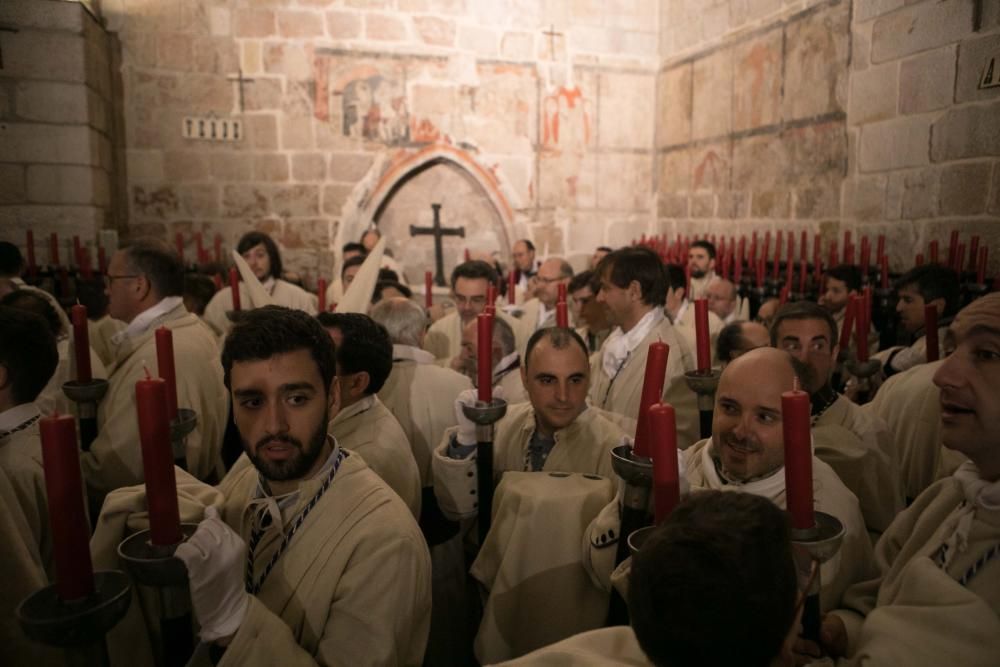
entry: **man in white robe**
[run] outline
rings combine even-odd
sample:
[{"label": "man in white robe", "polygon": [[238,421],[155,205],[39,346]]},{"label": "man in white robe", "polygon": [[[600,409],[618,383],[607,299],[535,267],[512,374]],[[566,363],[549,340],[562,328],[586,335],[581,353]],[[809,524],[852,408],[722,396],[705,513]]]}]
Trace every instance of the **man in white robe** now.
[{"label": "man in white robe", "polygon": [[536,258],[536,250],[534,245],[529,239],[519,239],[512,247],[513,270],[515,274],[515,285],[521,292],[530,293],[529,286],[539,268],[540,263]]},{"label": "man in white robe", "polygon": [[326,292],[326,302],[328,309],[335,304],[339,304],[347,287],[344,283],[342,274],[343,268],[347,261],[358,256],[364,256],[368,253],[363,245],[357,242],[349,242],[343,245],[340,260],[340,269],[332,278]]},{"label": "man in white robe", "polygon": [[[282,260],[277,245],[271,237],[261,232],[248,232],[238,242],[236,250],[247,262],[258,280],[270,296],[273,304],[306,311],[311,314],[316,314],[318,301],[316,295],[307,292],[301,288],[283,280]],[[227,314],[233,310],[233,300],[230,286],[226,286],[215,295],[206,307],[203,319],[219,336],[224,336],[231,325]],[[251,301],[250,292],[241,280],[239,287],[241,308],[247,308]]]},{"label": "man in white robe", "polygon": [[667,362],[666,377],[661,398],[675,407],[679,446],[683,449],[694,443],[699,436],[699,416],[696,404],[696,395],[687,386],[683,376],[686,371],[694,370],[695,364],[692,351],[665,315],[662,306],[666,296],[666,285],[660,260],[650,249],[639,247],[631,247],[618,250],[606,256],[597,270],[601,286],[596,299],[605,306],[609,319],[615,327],[598,354],[592,356],[590,397],[591,405],[637,420],[649,344],[656,342],[666,343],[670,349]]},{"label": "man in white robe", "polygon": [[[465,326],[475,321],[478,314],[482,313],[487,304],[487,290],[489,285],[497,285],[497,272],[487,263],[480,260],[471,260],[458,265],[453,271],[451,277],[452,296],[456,306],[454,311],[443,316],[431,326],[424,340],[424,349],[433,354],[440,364],[445,365],[450,364],[457,369],[457,358],[462,350],[462,334]],[[501,311],[497,311],[496,318],[507,322],[517,334],[518,321]]]},{"label": "man in white robe", "polygon": [[[945,347],[952,352],[935,373],[934,382],[940,388],[941,434],[945,447],[958,450],[970,458],[953,475],[930,486],[886,531],[876,548],[877,576],[848,590],[841,609],[825,617],[821,637],[824,650],[834,657],[846,656],[845,664],[954,665],[995,666],[1000,652],[1000,515],[1000,405],[996,400],[1000,387],[1000,294],[991,294],[974,301],[957,315],[946,334]],[[802,651],[817,656],[817,647],[801,644]]]},{"label": "man in white robe", "polygon": [[155,331],[162,326],[172,331],[176,374],[178,406],[197,412],[197,427],[187,437],[185,443],[187,469],[196,477],[203,480],[220,479],[223,473],[220,448],[228,412],[228,403],[215,339],[199,319],[185,310],[181,298],[183,268],[175,252],[164,243],[151,240],[139,240],[115,253],[111,260],[106,278],[110,314],[129,324],[116,339],[116,357],[110,373],[108,391],[98,407],[98,434],[89,451],[82,454],[84,478],[93,499],[98,500],[115,488],[137,484],[143,480],[143,473],[135,398],[135,383],[149,375],[158,377]]},{"label": "man in white robe", "polygon": [[730,281],[718,277],[707,285],[705,292],[705,297],[708,301],[708,309],[721,320],[723,325],[728,325],[740,319],[739,296],[737,286]]},{"label": "man in white robe", "polygon": [[[494,319],[491,358],[493,366],[493,375],[492,379],[494,391],[509,404],[514,404],[529,400],[521,379],[521,356],[516,348],[516,337],[512,328],[506,320]],[[478,322],[474,320],[463,328],[461,343],[461,352],[451,366],[472,380],[474,386],[478,386]]]},{"label": "man in white robe", "polygon": [[[537,286],[534,297],[520,306],[521,314],[518,319],[519,340],[525,345],[533,332],[541,328],[556,326],[556,307],[560,285],[568,285],[573,276],[573,270],[570,264],[561,258],[549,258],[542,263],[536,275]],[[567,303],[567,315],[571,314]],[[519,352],[523,353],[523,349],[519,348]]]},{"label": "man in white robe", "polygon": [[400,496],[415,518],[419,518],[421,502],[421,478],[410,444],[400,424],[377,396],[392,370],[392,347],[387,332],[365,315],[354,313],[322,313],[318,318],[337,346],[337,380],[340,385],[341,409],[329,424],[329,433],[345,448],[360,455],[372,470],[377,474]]},{"label": "man in white robe", "polygon": [[3,513],[14,513],[23,518],[32,539],[31,550],[38,553],[43,567],[52,577],[52,546],[42,460],[39,421],[42,415],[35,401],[47,378],[55,372],[58,360],[55,338],[44,320],[35,314],[6,306],[0,306],[0,469],[10,482],[17,506],[6,506]]},{"label": "man in white robe", "polygon": [[833,319],[825,309],[807,300],[785,304],[778,310],[771,328],[771,341],[774,346],[787,352],[804,365],[806,372],[802,384],[811,397],[812,431],[815,455],[832,467],[839,477],[858,499],[865,522],[874,542],[903,508],[899,458],[885,423],[835,391],[830,383],[836,365],[838,334]]},{"label": "man in white robe", "polygon": [[707,287],[718,277],[715,271],[716,261],[716,247],[708,240],[699,240],[692,243],[688,251],[687,264],[690,270],[690,293],[687,297],[692,300],[707,297]]},{"label": "man in white robe", "polygon": [[[188,477],[178,474],[183,514],[199,501],[210,506],[194,535],[176,550],[187,568],[193,608],[202,642],[195,652],[191,665],[418,665],[423,657],[430,607],[430,561],[419,529],[403,502],[365,464],[361,456],[348,451],[327,434],[327,424],[339,408],[340,385],[335,379],[335,351],[328,335],[314,319],[298,311],[272,306],[251,311],[229,332],[222,358],[234,406],[234,417],[246,454],[217,488],[192,488]],[[94,541],[111,542],[105,534],[117,524],[109,514],[129,513],[130,526],[145,503],[141,486],[111,495]]]},{"label": "man in white robe", "polygon": [[611,332],[611,328],[604,309],[596,300],[595,279],[595,273],[589,270],[575,275],[569,284],[568,289],[570,300],[569,306],[572,319],[577,325],[576,331],[586,343],[591,354],[598,351],[603,343]]},{"label": "man in white robe", "polygon": [[[691,300],[687,298],[685,283],[685,276],[678,265],[666,265],[665,272],[667,283],[667,294],[665,302],[665,312],[672,322],[676,331],[683,337],[689,349],[695,352],[697,343],[697,334],[695,308]],[[715,366],[717,361],[715,357],[715,353],[718,336],[724,325],[721,319],[709,307],[707,316],[709,333],[710,365]]]}]

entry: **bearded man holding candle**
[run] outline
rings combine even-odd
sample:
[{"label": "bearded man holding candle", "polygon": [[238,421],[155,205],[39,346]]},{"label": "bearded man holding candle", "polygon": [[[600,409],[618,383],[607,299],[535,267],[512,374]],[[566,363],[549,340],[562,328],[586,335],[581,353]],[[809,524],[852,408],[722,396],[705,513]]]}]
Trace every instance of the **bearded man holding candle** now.
[{"label": "bearded man holding candle", "polygon": [[[579,548],[587,525],[614,495],[610,451],[626,437],[623,429],[586,403],[590,372],[586,345],[572,329],[544,328],[532,334],[520,373],[530,401],[512,405],[495,427],[493,469],[498,486],[493,504],[493,525],[470,572],[489,593],[475,646],[477,658],[484,664],[511,658],[565,637],[603,625],[608,605],[607,593],[593,586],[586,577]],[[461,406],[476,402],[476,394],[469,390],[454,401],[458,426],[448,430],[434,454],[435,491],[444,514],[454,519],[470,519],[478,516],[476,455],[477,441],[475,425],[465,416]],[[547,599],[544,609],[536,604],[540,597]]]},{"label": "bearded man holding candle", "polygon": [[858,499],[867,528],[874,542],[903,508],[903,497],[899,477],[899,458],[886,425],[879,417],[870,414],[833,389],[830,382],[836,365],[838,331],[831,315],[819,305],[806,301],[797,301],[780,307],[771,328],[771,345],[790,353],[807,371],[801,385],[811,396],[812,433],[815,455],[834,469],[838,476]]},{"label": "bearded man holding candle", "polygon": [[[821,637],[824,650],[834,657],[846,656],[845,664],[952,665],[996,665],[1000,650],[1000,405],[996,399],[1000,391],[1000,294],[990,294],[971,303],[954,318],[943,340],[949,355],[937,369],[933,382],[940,388],[941,436],[945,447],[959,451],[969,458],[953,475],[933,484],[896,518],[875,548],[877,576],[846,591],[841,609],[825,617]],[[808,655],[819,655],[818,647],[802,643],[799,648]]]},{"label": "bearded man holding candle", "polygon": [[[498,274],[487,262],[480,260],[471,260],[458,265],[452,272],[450,284],[453,298],[456,307],[454,311],[437,320],[429,329],[423,343],[424,349],[433,354],[440,365],[448,365],[457,370],[460,364],[460,358],[464,328],[475,321],[477,315],[483,312],[487,305],[487,296],[488,288],[497,284]],[[496,313],[497,319],[506,321],[517,333],[519,324],[515,319],[501,311]]]},{"label": "bearded man holding candle", "polygon": [[695,368],[693,350],[665,315],[663,306],[667,296],[667,287],[662,264],[654,251],[644,247],[629,247],[614,251],[604,258],[596,270],[600,283],[596,301],[603,304],[614,329],[592,360],[589,398],[593,406],[637,420],[649,345],[655,342],[665,343],[670,347],[662,399],[676,409],[678,445],[682,450],[698,440],[699,420],[695,394],[686,385],[683,374]]},{"label": "bearded man holding candle", "polygon": [[340,408],[329,424],[329,434],[346,448],[359,454],[373,471],[394,490],[410,509],[415,518],[420,518],[421,496],[420,474],[409,442],[400,424],[377,396],[392,370],[392,345],[386,330],[366,315],[354,313],[321,313],[318,319],[336,345],[337,379],[340,389]]},{"label": "bearded man holding candle", "polygon": [[[302,310],[310,314],[316,314],[318,300],[316,296],[283,279],[282,259],[276,243],[270,236],[262,232],[253,231],[246,234],[239,240],[236,250],[247,262],[254,274],[264,289],[270,296],[274,304]],[[231,285],[216,293],[205,309],[204,320],[219,336],[224,335],[231,325],[226,313],[234,309]],[[250,292],[241,282],[239,286],[239,300],[243,305],[251,302]]]},{"label": "bearded man holding candle", "polygon": [[135,399],[135,383],[150,374],[158,375],[154,332],[162,326],[173,332],[173,348],[177,369],[176,377],[178,405],[197,412],[197,428],[185,439],[188,470],[199,479],[221,478],[223,473],[220,448],[228,411],[228,404],[214,336],[198,317],[186,311],[182,302],[183,268],[177,254],[165,243],[155,240],[138,240],[115,253],[109,264],[106,285],[111,316],[129,324],[114,340],[116,354],[111,370],[108,390],[98,409],[98,434],[89,451],[81,455],[84,477],[93,500],[98,501],[115,488],[139,484],[143,480]]}]

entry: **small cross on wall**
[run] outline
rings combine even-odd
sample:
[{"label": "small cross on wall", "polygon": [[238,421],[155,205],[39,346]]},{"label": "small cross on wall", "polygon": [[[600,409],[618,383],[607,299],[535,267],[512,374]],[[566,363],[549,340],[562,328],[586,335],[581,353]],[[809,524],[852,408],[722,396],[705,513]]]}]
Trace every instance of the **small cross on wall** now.
[{"label": "small cross on wall", "polygon": [[[227,76],[227,79],[233,83],[234,90],[238,106],[238,112],[243,113],[245,109],[244,98],[244,84],[254,82],[254,78],[248,78],[243,75],[242,69],[239,69],[237,74]],[[237,111],[234,107],[234,113]]]},{"label": "small cross on wall", "polygon": [[549,61],[555,61],[555,38],[563,36],[563,33],[555,32],[554,25],[550,25],[549,29],[542,32],[548,39],[549,45]]}]

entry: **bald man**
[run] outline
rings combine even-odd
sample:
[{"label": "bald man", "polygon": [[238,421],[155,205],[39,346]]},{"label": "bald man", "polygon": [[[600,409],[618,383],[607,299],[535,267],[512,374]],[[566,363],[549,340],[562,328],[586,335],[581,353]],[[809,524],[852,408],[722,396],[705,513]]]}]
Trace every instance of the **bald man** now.
[{"label": "bald man", "polygon": [[[1000,294],[993,293],[974,301],[957,315],[944,336],[943,347],[950,353],[934,373],[933,382],[940,389],[941,435],[944,446],[970,458],[953,475],[930,486],[890,525],[875,549],[877,576],[845,593],[843,608],[824,618],[822,637],[825,651],[835,657],[846,656],[852,664],[941,665],[996,665],[1000,650],[1000,514],[1000,403],[995,399],[1000,392]],[[802,647],[816,654],[816,647]]]},{"label": "bald man", "polygon": [[[524,402],[527,398],[519,370],[521,366],[521,356],[516,346],[516,337],[513,329],[506,320],[494,319],[491,358],[493,368],[493,380],[494,391],[500,390],[500,396],[510,404]],[[474,383],[478,383],[478,325],[476,319],[463,326],[461,341],[461,351],[452,364],[452,368],[465,375]]]},{"label": "bald man", "polygon": [[755,348],[768,346],[770,342],[770,335],[767,329],[761,324],[757,322],[736,321],[725,326],[719,333],[716,343],[716,358],[721,367],[725,367],[730,361]]},{"label": "bald man", "polygon": [[[716,396],[712,437],[698,442],[683,452],[685,476],[693,491],[708,489],[752,493],[769,499],[782,509],[786,508],[783,424],[781,394],[790,390],[797,375],[792,359],[785,351],[765,347],[752,350],[729,363],[722,374]],[[836,609],[844,592],[850,585],[870,578],[874,572],[872,549],[857,499],[841,482],[832,468],[814,456],[812,460],[814,504],[816,510],[836,516],[845,526],[845,536],[839,553],[821,567],[821,604],[824,609]],[[592,564],[594,575],[602,582],[609,582],[614,553],[599,542],[599,536],[608,534],[607,509],[590,527]]]},{"label": "bald man", "polygon": [[708,301],[709,310],[721,319],[724,325],[728,325],[736,321],[739,317],[739,301],[738,290],[735,284],[727,279],[717,278],[708,284],[705,290],[705,296]]}]

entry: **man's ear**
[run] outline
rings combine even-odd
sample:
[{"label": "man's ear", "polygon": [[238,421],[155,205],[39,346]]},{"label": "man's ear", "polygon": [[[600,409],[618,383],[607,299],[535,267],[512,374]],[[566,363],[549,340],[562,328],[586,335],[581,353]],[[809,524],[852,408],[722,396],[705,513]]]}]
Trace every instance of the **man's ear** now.
[{"label": "man's ear", "polygon": [[629,295],[633,300],[638,301],[642,301],[642,289],[641,284],[636,280],[634,280],[629,283],[627,290]]},{"label": "man's ear", "polygon": [[939,318],[943,314],[946,304],[944,298],[940,297],[924,303],[933,306],[936,308]]},{"label": "man's ear", "polygon": [[357,396],[363,396],[371,382],[371,379],[369,373],[365,371],[361,371],[352,375],[350,386],[351,393]]},{"label": "man's ear", "polygon": [[333,413],[339,412],[341,401],[341,390],[338,376],[335,375],[332,379],[328,388],[328,409]]}]

